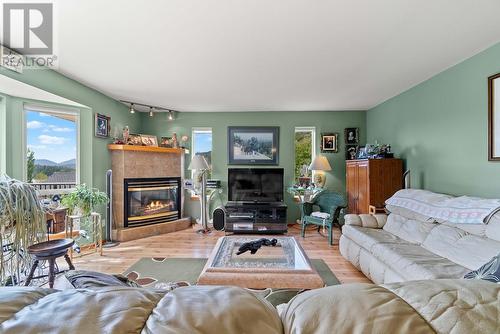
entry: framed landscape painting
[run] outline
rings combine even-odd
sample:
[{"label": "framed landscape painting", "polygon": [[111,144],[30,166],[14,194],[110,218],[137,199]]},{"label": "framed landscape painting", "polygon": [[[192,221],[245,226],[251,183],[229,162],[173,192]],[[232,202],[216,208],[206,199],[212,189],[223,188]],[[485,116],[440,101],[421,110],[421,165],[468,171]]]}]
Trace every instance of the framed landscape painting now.
[{"label": "framed landscape painting", "polygon": [[489,141],[488,157],[490,161],[500,161],[500,73],[499,73],[488,78],[488,143]]},{"label": "framed landscape painting", "polygon": [[228,164],[248,165],[278,165],[279,161],[279,127],[228,127]]}]

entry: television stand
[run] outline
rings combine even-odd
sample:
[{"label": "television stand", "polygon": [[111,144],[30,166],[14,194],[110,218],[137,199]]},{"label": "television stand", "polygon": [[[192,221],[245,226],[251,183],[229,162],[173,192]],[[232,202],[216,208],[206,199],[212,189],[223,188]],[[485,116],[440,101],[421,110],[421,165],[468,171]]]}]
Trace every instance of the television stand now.
[{"label": "television stand", "polygon": [[228,202],[225,207],[226,211],[226,222],[225,231],[231,233],[274,234],[281,234],[287,232],[287,206],[282,202],[261,202]]}]

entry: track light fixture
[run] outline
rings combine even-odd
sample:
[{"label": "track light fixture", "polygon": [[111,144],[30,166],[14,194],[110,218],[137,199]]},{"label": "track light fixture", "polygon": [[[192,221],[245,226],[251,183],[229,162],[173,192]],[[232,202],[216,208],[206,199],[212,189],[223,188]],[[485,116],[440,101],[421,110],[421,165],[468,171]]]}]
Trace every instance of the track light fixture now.
[{"label": "track light fixture", "polygon": [[[123,100],[119,100],[122,102],[130,105],[130,113],[133,114],[137,111],[140,112],[148,112],[149,116],[153,117],[155,113],[164,112],[168,112],[168,120],[172,121],[173,119],[174,121],[174,111],[172,110],[157,106],[148,105],[140,103]],[[147,108],[149,108],[149,111],[139,109],[137,110],[133,107],[135,106],[139,106]]]}]

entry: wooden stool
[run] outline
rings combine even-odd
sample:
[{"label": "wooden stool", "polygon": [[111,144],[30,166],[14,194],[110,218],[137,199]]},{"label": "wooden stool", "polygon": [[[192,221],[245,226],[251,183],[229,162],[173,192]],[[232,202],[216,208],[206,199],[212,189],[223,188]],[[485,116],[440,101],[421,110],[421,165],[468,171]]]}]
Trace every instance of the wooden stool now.
[{"label": "wooden stool", "polygon": [[[47,260],[49,264],[49,287],[53,288],[55,276],[57,274],[55,271],[55,260],[59,257],[63,256],[68,264],[70,270],[74,270],[75,268],[72,263],[70,258],[67,253],[68,249],[73,246],[75,240],[69,239],[57,239],[59,240],[54,240],[38,243],[28,247],[28,253],[34,256],[35,260],[32,266],[29,274],[25,282],[25,286],[28,286],[33,278],[34,273],[40,260]],[[43,275],[42,277],[47,275]]]}]

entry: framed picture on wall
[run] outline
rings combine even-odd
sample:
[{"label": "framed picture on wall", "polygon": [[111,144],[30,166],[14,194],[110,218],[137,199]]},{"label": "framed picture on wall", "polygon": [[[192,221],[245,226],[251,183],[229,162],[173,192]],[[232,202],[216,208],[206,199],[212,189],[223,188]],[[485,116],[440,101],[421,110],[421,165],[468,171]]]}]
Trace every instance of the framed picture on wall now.
[{"label": "framed picture on wall", "polygon": [[489,146],[488,151],[488,159],[491,161],[500,161],[500,72],[488,78],[488,142]]},{"label": "framed picture on wall", "polygon": [[359,146],[357,145],[346,145],[345,152],[346,156],[346,160],[353,160],[357,158]]},{"label": "framed picture on wall", "polygon": [[337,153],[338,151],[338,134],[336,133],[322,133],[321,136],[321,152],[324,153]]},{"label": "framed picture on wall", "polygon": [[232,127],[228,127],[228,164],[267,165],[278,165],[279,161],[279,127]]},{"label": "framed picture on wall", "polygon": [[349,145],[353,145],[358,144],[359,140],[359,129],[357,128],[345,128],[344,132],[345,142],[345,143]]},{"label": "framed picture on wall", "polygon": [[95,115],[95,136],[97,137],[104,138],[108,138],[110,134],[110,117],[97,113]]}]

